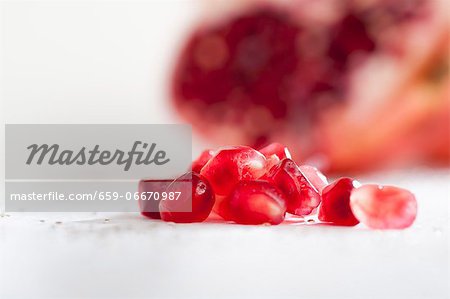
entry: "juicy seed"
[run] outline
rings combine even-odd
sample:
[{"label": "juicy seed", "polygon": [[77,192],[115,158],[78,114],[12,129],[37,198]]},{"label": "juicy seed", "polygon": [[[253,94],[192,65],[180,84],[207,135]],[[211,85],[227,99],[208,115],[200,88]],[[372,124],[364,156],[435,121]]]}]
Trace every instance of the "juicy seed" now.
[{"label": "juicy seed", "polygon": [[336,225],[347,226],[355,226],[360,222],[355,217],[350,207],[350,195],[351,193],[359,183],[351,178],[342,178],[324,188],[322,192],[322,203],[320,207],[318,216],[319,220]]},{"label": "juicy seed", "polygon": [[201,170],[201,175],[205,177],[211,185],[216,195],[226,196],[231,192],[239,181],[244,180],[254,180],[264,175],[266,166],[266,159],[261,153],[247,146],[235,146],[220,149]]},{"label": "juicy seed", "polygon": [[267,171],[269,171],[272,167],[276,165],[282,160],[287,159],[291,159],[292,157],[290,152],[286,146],[282,144],[278,143],[272,143],[261,149],[258,151],[263,154],[266,158],[267,161],[266,166]]},{"label": "juicy seed", "polygon": [[284,220],[286,209],[286,203],[283,194],[276,188],[266,181],[242,181],[237,185],[235,189],[225,200],[225,206],[227,218],[241,224],[262,224],[266,223],[275,225],[280,223]]},{"label": "juicy seed", "polygon": [[300,216],[309,215],[320,203],[320,195],[317,189],[312,185],[307,177],[303,174],[295,163],[295,162],[289,159],[285,159],[277,165],[273,167],[265,177],[270,182],[280,190],[284,195],[287,201],[287,212]]},{"label": "juicy seed", "polygon": [[192,172],[200,173],[201,170],[206,163],[214,156],[215,152],[214,150],[208,149],[204,151],[203,151],[197,159],[192,162],[192,167],[191,165]]},{"label": "juicy seed", "polygon": [[272,143],[259,150],[259,152],[263,154],[266,158],[268,158],[274,155],[278,157],[279,160],[288,159],[292,159],[291,153],[285,145],[278,143]]},{"label": "juicy seed", "polygon": [[351,208],[356,217],[364,224],[370,228],[379,229],[403,229],[412,225],[417,215],[417,203],[414,195],[410,191],[400,188],[391,186],[365,185],[352,192],[350,199]]},{"label": "juicy seed", "polygon": [[[148,194],[145,192],[151,192],[160,194],[166,191],[167,188],[173,180],[141,180],[138,186],[138,190],[139,194]],[[146,200],[142,200],[142,195],[139,198],[139,207],[142,215],[148,218],[155,219],[162,219],[159,211],[159,201],[154,199]]]},{"label": "juicy seed", "polygon": [[302,165],[298,167],[302,173],[320,194],[321,194],[324,188],[328,185],[328,181],[325,175],[316,168],[312,166],[306,165]]},{"label": "juicy seed", "polygon": [[187,173],[170,184],[166,191],[168,195],[171,192],[181,192],[179,197],[176,199],[159,200],[159,208],[162,220],[180,223],[202,222],[207,219],[214,205],[215,199],[214,194],[207,180],[196,173]]}]

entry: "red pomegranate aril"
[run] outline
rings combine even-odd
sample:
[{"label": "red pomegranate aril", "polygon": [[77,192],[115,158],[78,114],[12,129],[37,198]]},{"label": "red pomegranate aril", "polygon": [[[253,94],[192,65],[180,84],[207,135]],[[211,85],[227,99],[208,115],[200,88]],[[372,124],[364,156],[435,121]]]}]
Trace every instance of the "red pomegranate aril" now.
[{"label": "red pomegranate aril", "polygon": [[267,162],[266,165],[266,169],[269,170],[274,166],[278,164],[281,160],[286,159],[292,159],[292,158],[291,154],[286,146],[282,144],[278,143],[272,143],[260,149],[259,152],[263,154],[266,158]]},{"label": "red pomegranate aril", "polygon": [[293,160],[285,159],[277,165],[273,167],[265,177],[270,182],[280,190],[285,196],[287,203],[287,212],[300,216],[309,215],[320,203],[320,195],[314,186],[300,170]]},{"label": "red pomegranate aril", "polygon": [[265,180],[267,178],[267,174],[269,173],[271,169],[280,163],[281,161],[276,155],[272,155],[272,156],[266,159],[266,173],[260,178]]},{"label": "red pomegranate aril", "polygon": [[142,200],[143,196],[147,196],[146,192],[160,193],[165,192],[167,187],[174,180],[153,180],[149,179],[147,180],[140,180],[138,187],[138,191],[140,195],[139,200],[139,207],[142,215],[148,218],[155,219],[161,219],[159,208],[159,201],[154,199]]},{"label": "red pomegranate aril", "polygon": [[215,152],[214,150],[208,149],[206,150],[204,150],[197,159],[192,162],[191,170],[194,172],[199,173],[203,167],[213,156]]},{"label": "red pomegranate aril", "polygon": [[286,146],[282,144],[278,143],[272,143],[261,149],[258,151],[263,154],[266,158],[268,158],[274,155],[278,157],[281,160],[286,159],[290,159],[292,158],[291,154]]},{"label": "red pomegranate aril", "polygon": [[279,190],[269,183],[265,181],[241,181],[230,195],[225,199],[226,207],[230,219],[239,224],[264,224],[266,223],[275,225],[280,223],[284,220],[286,209],[286,204],[284,196]]},{"label": "red pomegranate aril", "polygon": [[328,185],[328,181],[325,175],[321,172],[315,167],[308,165],[302,165],[298,167],[302,173],[320,194],[321,194],[323,189]]},{"label": "red pomegranate aril", "polygon": [[[141,215],[142,215],[148,218],[153,219],[161,219],[160,213],[158,212],[149,212],[141,211]],[[155,202],[158,204],[160,204],[157,201]]]},{"label": "red pomegranate aril", "polygon": [[378,229],[403,229],[412,225],[417,215],[417,203],[414,194],[407,190],[392,186],[369,185],[365,185],[357,189],[353,190],[350,199],[351,208],[354,214],[362,223],[371,228]]},{"label": "red pomegranate aril", "polygon": [[213,212],[214,212],[218,215],[223,219],[229,221],[233,220],[230,214],[229,208],[227,200],[228,200],[228,196],[218,195],[216,195],[216,197],[215,204],[213,208]]},{"label": "red pomegranate aril", "polygon": [[262,154],[252,148],[245,146],[235,146],[219,149],[218,151],[207,163],[201,170],[201,175],[205,177],[211,185],[214,191],[218,195],[228,195],[234,188],[237,183],[242,180],[254,180],[264,175],[266,166],[266,159]]},{"label": "red pomegranate aril", "polygon": [[[182,176],[170,184],[167,189],[167,195],[171,192],[181,192],[179,197],[175,200],[166,199],[159,202],[159,208],[162,220],[180,223],[202,222],[207,219],[214,205],[215,197],[211,187],[207,181],[197,173],[189,173]],[[185,182],[193,183],[191,187],[190,184],[181,184]],[[186,190],[186,186],[190,188],[190,190]]]},{"label": "red pomegranate aril", "polygon": [[355,226],[360,222],[355,217],[350,207],[350,194],[359,184],[357,181],[350,178],[341,178],[324,188],[322,192],[322,202],[320,207],[318,216],[319,220],[336,225],[347,226]]}]

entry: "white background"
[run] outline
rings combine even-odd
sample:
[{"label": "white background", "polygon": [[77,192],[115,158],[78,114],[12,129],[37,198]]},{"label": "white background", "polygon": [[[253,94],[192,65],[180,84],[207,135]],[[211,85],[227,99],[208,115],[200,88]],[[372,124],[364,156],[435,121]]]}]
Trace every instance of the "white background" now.
[{"label": "white background", "polygon": [[[251,227],[235,225],[209,224],[178,225],[148,221],[135,214],[2,214],[0,221],[0,298],[183,298],[351,298],[448,298],[448,246],[449,172],[418,169],[405,173],[378,174],[362,180],[401,185],[415,192],[419,202],[419,217],[413,228],[403,231],[370,231],[363,227],[349,228],[298,225],[271,227]],[[202,3],[197,1],[162,1],[81,1],[77,2],[5,1],[1,3],[1,112],[4,123],[180,123],[168,102],[167,82],[175,51],[194,20],[201,18]],[[196,138],[194,153],[202,146]],[[0,160],[4,165],[3,146]]]}]

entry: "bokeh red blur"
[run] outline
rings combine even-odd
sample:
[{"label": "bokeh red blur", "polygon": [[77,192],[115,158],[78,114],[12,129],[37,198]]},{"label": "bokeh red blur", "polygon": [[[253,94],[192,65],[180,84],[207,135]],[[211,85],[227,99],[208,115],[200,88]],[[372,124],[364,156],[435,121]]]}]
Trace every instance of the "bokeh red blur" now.
[{"label": "bokeh red blur", "polygon": [[261,147],[272,142],[281,142],[290,148],[295,159],[316,166],[327,172],[356,172],[415,165],[449,165],[450,147],[450,89],[448,70],[448,54],[449,34],[446,2],[439,0],[374,0],[368,1],[299,0],[288,3],[278,1],[253,1],[247,5],[230,2],[233,9],[217,12],[196,28],[188,36],[177,60],[172,82],[173,101],[180,114],[193,125],[197,132],[213,144],[244,144]]}]

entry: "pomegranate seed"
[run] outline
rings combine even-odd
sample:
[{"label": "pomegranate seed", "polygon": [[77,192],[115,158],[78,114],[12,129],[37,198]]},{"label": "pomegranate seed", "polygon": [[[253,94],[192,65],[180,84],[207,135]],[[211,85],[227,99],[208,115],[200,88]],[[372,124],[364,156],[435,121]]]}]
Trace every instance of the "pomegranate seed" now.
[{"label": "pomegranate seed", "polygon": [[415,197],[410,191],[396,187],[391,186],[366,185],[354,190],[351,195],[350,200],[351,209],[357,218],[368,227],[378,229],[402,229],[411,226],[415,219],[417,214],[417,203]]},{"label": "pomegranate seed", "polygon": [[[180,223],[202,222],[209,216],[214,204],[214,194],[208,182],[197,173],[188,173],[175,180],[167,189],[167,193],[173,192],[177,191],[181,193],[177,200],[169,200],[171,199],[160,200],[159,207],[162,220]],[[185,190],[187,185],[176,184],[184,181],[192,183],[191,190]]]},{"label": "pomegranate seed", "polygon": [[291,159],[292,157],[287,147],[279,143],[272,143],[259,150],[266,158],[267,160],[266,167],[267,171],[271,169],[274,166],[278,164],[281,160],[286,159]]},{"label": "pomegranate seed", "polygon": [[237,223],[244,224],[262,224],[266,223],[273,224],[279,224],[284,220],[286,209],[286,203],[283,194],[276,188],[266,181],[241,181],[230,195],[225,200],[227,208],[228,217]]},{"label": "pomegranate seed", "polygon": [[213,208],[213,211],[218,215],[225,220],[230,221],[232,220],[230,213],[227,199],[228,197],[226,196],[216,195],[216,199],[215,204]]},{"label": "pomegranate seed", "polygon": [[[155,219],[161,219],[160,213],[158,212],[149,212],[141,211],[141,215],[142,215],[148,218]],[[157,200],[156,203],[158,203]]]},{"label": "pomegranate seed", "polygon": [[[153,192],[160,193],[165,192],[167,188],[173,180],[142,180],[139,182],[138,189],[139,193]],[[152,199],[146,200],[142,200],[142,194],[139,198],[139,205],[141,213],[144,216],[153,219],[161,219],[159,208],[159,201]]]},{"label": "pomegranate seed", "polygon": [[360,222],[355,217],[350,207],[350,194],[355,187],[359,185],[357,181],[350,178],[341,178],[324,188],[322,192],[322,203],[320,207],[318,216],[319,220],[337,225],[348,226],[353,226],[358,224]]},{"label": "pomegranate seed", "polygon": [[321,194],[323,189],[328,185],[328,181],[325,175],[321,172],[315,167],[307,165],[302,165],[298,167],[302,173],[320,194]]},{"label": "pomegranate seed", "polygon": [[289,159],[285,159],[277,165],[273,167],[265,177],[268,181],[272,183],[284,194],[287,201],[287,210],[289,213],[301,216],[310,214],[320,203],[320,195],[317,189],[311,184],[309,180],[301,171],[294,161]]},{"label": "pomegranate seed", "polygon": [[214,157],[202,168],[201,173],[209,182],[217,195],[228,195],[234,188],[237,183],[242,180],[255,180],[262,176],[265,172],[266,159],[261,153],[247,146],[236,146],[232,147],[227,147],[220,149]]},{"label": "pomegranate seed", "polygon": [[278,157],[280,159],[278,160],[288,159],[292,159],[291,153],[289,151],[287,147],[279,143],[272,143],[259,150],[259,152],[263,154],[266,158],[269,158],[274,155]]},{"label": "pomegranate seed", "polygon": [[193,161],[191,168],[192,172],[200,173],[200,172],[203,167],[213,156],[215,152],[214,150],[208,149],[204,151],[203,151],[197,159]]}]

